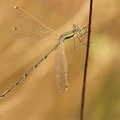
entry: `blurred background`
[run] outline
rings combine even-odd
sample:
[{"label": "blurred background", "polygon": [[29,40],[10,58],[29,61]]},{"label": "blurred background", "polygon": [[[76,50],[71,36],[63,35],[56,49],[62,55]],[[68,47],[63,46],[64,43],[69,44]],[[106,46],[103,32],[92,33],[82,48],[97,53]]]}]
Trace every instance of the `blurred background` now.
[{"label": "blurred background", "polygon": [[[77,50],[74,50],[74,43],[72,38],[71,40],[65,43],[65,47],[68,66],[68,81],[69,85],[68,90],[64,96],[60,96],[60,95],[56,87],[56,76],[55,72],[56,60],[56,52],[50,55],[45,61],[41,63],[37,69],[2,99],[0,101],[0,119],[3,120],[72,120],[79,120],[80,116],[80,111],[81,97],[83,76],[84,64],[85,58],[86,46],[82,46],[77,40],[76,42]],[[83,27],[88,24],[89,0],[20,0],[1,0],[0,9],[0,93],[1,93],[14,83],[17,80],[44,56],[58,41],[57,40],[50,40],[45,42],[41,42],[34,40],[37,42],[29,42],[29,37],[27,41],[26,40],[25,34],[21,35],[13,34],[12,28],[18,25],[14,13],[13,6],[17,5],[21,7],[30,13],[35,17],[39,19],[42,23],[49,27],[53,29],[60,34],[72,29],[72,24],[76,23]],[[92,24],[92,28],[90,53],[88,70],[87,81],[86,96],[85,103],[84,120],[119,120],[120,118],[120,53],[119,55],[120,47],[120,36],[119,32],[120,26],[120,0],[105,0],[101,1],[97,0],[94,0],[94,4]],[[30,21],[26,21],[26,23]]]}]

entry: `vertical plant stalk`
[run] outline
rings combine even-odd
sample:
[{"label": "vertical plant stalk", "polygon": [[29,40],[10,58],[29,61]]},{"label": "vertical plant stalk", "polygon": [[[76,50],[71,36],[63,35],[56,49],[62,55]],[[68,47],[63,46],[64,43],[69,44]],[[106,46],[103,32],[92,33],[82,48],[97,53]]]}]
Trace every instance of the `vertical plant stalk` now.
[{"label": "vertical plant stalk", "polygon": [[85,62],[84,71],[83,82],[82,95],[81,106],[80,119],[81,120],[83,120],[84,112],[85,98],[86,84],[87,73],[88,63],[89,53],[90,43],[91,29],[92,14],[93,2],[93,0],[90,0],[90,4],[89,15],[89,24],[88,33],[87,46],[86,55]]}]

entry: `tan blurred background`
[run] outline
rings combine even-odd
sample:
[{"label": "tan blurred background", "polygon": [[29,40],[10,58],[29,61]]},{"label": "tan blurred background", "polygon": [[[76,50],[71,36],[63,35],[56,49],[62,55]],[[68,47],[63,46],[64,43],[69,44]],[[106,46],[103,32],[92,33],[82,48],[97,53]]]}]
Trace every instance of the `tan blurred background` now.
[{"label": "tan blurred background", "polygon": [[[66,54],[68,65],[68,77],[69,87],[67,92],[65,96],[60,96],[56,87],[55,70],[55,65],[56,51],[51,55],[43,62],[39,66],[35,71],[11,91],[7,96],[0,100],[0,120],[79,120],[80,114],[81,93],[82,87],[83,72],[86,46],[81,46],[79,42],[76,43],[79,50],[74,50],[73,43],[72,39],[65,44]],[[83,26],[88,24],[88,20],[89,0],[21,0],[1,0],[0,3],[0,94],[5,90],[13,83],[18,79],[26,72],[52,48],[58,41],[50,41],[41,43],[37,42],[34,44],[24,42],[24,36],[18,36],[11,33],[12,29],[16,24],[14,16],[11,9],[14,5],[19,5],[25,10],[29,12],[43,23],[48,26],[52,28],[61,34],[68,30],[72,30],[72,24],[76,23]],[[84,120],[120,120],[120,74],[119,76],[120,68],[120,53],[119,55],[120,47],[120,36],[119,32],[120,28],[120,0],[105,0],[101,1],[97,0],[94,0],[94,4],[92,26],[92,31],[89,64],[87,80],[87,84],[85,106]]]}]

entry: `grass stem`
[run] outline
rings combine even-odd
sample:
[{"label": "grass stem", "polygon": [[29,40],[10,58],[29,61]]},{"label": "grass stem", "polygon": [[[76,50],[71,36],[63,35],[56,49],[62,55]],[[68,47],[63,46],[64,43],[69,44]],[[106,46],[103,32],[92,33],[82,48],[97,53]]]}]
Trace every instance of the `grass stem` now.
[{"label": "grass stem", "polygon": [[85,61],[84,72],[83,81],[82,94],[81,106],[80,119],[81,120],[83,120],[84,112],[85,98],[86,85],[87,75],[88,62],[89,54],[90,43],[91,29],[92,13],[93,4],[93,0],[90,0],[90,4],[89,15],[89,25],[88,32],[87,45],[86,56]]}]

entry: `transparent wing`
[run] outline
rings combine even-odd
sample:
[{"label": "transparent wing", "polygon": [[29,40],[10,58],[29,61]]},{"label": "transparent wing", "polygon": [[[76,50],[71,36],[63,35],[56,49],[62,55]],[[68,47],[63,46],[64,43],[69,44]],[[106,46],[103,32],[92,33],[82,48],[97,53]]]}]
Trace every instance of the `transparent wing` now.
[{"label": "transparent wing", "polygon": [[55,31],[48,27],[44,25],[38,20],[29,13],[21,8],[17,6],[14,6],[14,13],[15,17],[20,24],[24,25],[24,27],[29,29],[30,30],[44,35],[48,35],[50,33],[54,33],[56,36],[57,34]]},{"label": "transparent wing", "polygon": [[[46,38],[50,35],[59,36],[55,31],[48,27],[44,25],[38,20],[29,13],[24,10],[21,8],[17,6],[14,6],[13,13],[13,15],[16,20],[21,26],[18,30],[17,33],[22,35],[23,34],[24,36],[24,31],[26,34],[26,31],[29,35],[26,37],[29,37],[30,35],[30,38],[32,41],[37,40],[36,39],[37,36],[39,39],[40,40],[46,37]],[[32,38],[32,34],[34,36],[34,38],[33,36]],[[33,38],[34,39],[33,40],[31,39]]]},{"label": "transparent wing", "polygon": [[[33,43],[47,41],[51,40],[55,41],[57,39],[56,36],[51,36],[53,35],[46,36],[36,32],[26,29],[23,27],[24,28],[17,27],[13,28],[13,29],[11,33],[13,34],[11,35],[15,37],[14,38],[22,40],[27,43],[30,42],[28,43]],[[23,39],[20,39],[21,38]]]},{"label": "transparent wing", "polygon": [[62,95],[66,92],[66,91],[68,87],[67,74],[67,63],[64,51],[64,45],[62,41],[61,42],[61,43],[58,49],[56,59],[56,82],[58,90],[61,96]]}]

